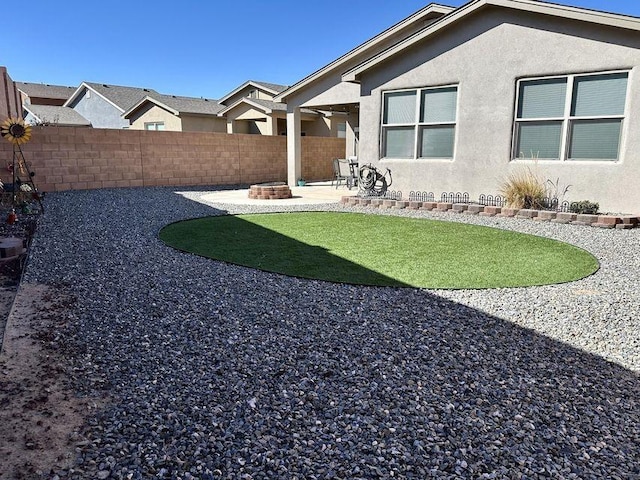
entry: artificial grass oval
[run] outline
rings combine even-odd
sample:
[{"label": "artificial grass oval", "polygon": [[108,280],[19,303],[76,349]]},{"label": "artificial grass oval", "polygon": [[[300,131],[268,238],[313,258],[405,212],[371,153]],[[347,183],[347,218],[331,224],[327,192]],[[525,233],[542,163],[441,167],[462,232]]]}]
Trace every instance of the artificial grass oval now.
[{"label": "artificial grass oval", "polygon": [[599,266],[595,257],[580,248],[551,239],[499,229],[468,224],[402,217],[331,212],[302,212],[293,213],[234,215],[199,218],[170,224],[161,230],[160,238],[170,246],[210,258],[281,274],[344,283],[386,286],[404,286],[441,289],[516,287],[560,283],[577,280],[596,272]]}]

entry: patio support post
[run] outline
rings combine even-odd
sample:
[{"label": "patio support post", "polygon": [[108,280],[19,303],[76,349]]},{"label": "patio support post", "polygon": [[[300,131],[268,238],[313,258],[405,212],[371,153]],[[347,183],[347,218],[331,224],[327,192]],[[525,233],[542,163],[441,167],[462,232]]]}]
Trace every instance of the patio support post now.
[{"label": "patio support post", "polygon": [[272,115],[267,115],[266,118],[266,134],[272,136],[277,136],[277,118]]},{"label": "patio support post", "polygon": [[358,136],[359,116],[359,112],[356,111],[355,113],[349,113],[347,118],[346,139],[346,157],[354,156],[358,156]]},{"label": "patio support post", "polygon": [[298,179],[302,178],[301,157],[301,128],[300,107],[288,106],[287,113],[287,182],[289,186],[295,186]]}]

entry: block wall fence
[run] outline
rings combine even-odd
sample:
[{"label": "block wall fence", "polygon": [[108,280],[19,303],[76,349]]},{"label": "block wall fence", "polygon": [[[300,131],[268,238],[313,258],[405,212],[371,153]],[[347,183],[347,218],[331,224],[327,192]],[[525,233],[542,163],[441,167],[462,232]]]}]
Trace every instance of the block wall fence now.
[{"label": "block wall fence", "polygon": [[[102,129],[74,127],[38,126],[33,128],[31,140],[21,148],[35,175],[34,181],[41,192],[49,192],[82,189],[153,186],[220,185],[239,185],[286,180],[287,172],[286,137],[240,134]],[[302,175],[307,182],[332,179],[332,158],[345,156],[345,139],[326,137],[302,137]],[[12,161],[12,144],[0,138],[0,160],[8,164]],[[11,173],[0,164],[0,179],[11,182]]]},{"label": "block wall fence", "polygon": [[4,121],[6,117],[22,117],[22,110],[20,96],[16,86],[9,75],[8,75],[6,67],[0,66],[0,122]]}]

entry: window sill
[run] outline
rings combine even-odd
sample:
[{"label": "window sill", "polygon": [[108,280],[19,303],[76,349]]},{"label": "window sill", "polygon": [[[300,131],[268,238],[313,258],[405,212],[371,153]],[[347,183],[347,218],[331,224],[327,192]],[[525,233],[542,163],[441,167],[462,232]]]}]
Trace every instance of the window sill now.
[{"label": "window sill", "polygon": [[525,159],[517,158],[511,160],[509,163],[530,165],[535,164],[543,164],[547,165],[556,164],[586,164],[591,165],[595,164],[612,165],[620,164],[622,163],[620,159],[613,160],[601,159],[575,159],[577,160],[569,159],[564,160],[554,159]]},{"label": "window sill", "polygon": [[383,158],[379,159],[380,163],[399,163],[403,162],[410,163],[408,162],[417,163],[424,163],[428,162],[441,163],[451,163],[455,160],[451,158],[412,158],[414,159],[408,158]]}]

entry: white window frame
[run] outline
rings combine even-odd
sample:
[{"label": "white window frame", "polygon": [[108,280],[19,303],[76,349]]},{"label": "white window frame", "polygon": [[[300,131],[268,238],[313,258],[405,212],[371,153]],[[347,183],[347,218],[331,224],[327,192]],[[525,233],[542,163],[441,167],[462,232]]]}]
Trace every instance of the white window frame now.
[{"label": "white window frame", "polygon": [[[144,130],[149,131],[164,131],[164,128],[158,130],[158,126],[160,126],[160,124],[163,128],[165,125],[163,121],[158,121],[154,122],[145,122],[144,125]],[[149,128],[149,127],[153,126],[153,128]]]},{"label": "white window frame", "polygon": [[[630,70],[612,70],[608,71],[558,75],[530,77],[518,79],[516,83],[514,121],[512,141],[512,160],[539,160],[553,162],[601,162],[612,163],[620,161],[621,147],[623,143],[625,120],[627,116],[629,96],[629,87],[631,74]],[[627,89],[625,93],[625,103],[623,115],[579,116],[571,115],[571,110],[575,85],[578,78],[602,76],[616,74],[627,74]],[[575,159],[569,158],[571,129],[575,121],[604,120],[612,120],[610,119],[620,120],[620,137],[618,147],[618,154],[616,159]],[[566,86],[564,112],[563,117],[533,118],[519,119],[518,114],[520,103],[521,83],[539,80],[552,80],[554,79],[566,79]],[[562,122],[559,158],[555,159],[549,158],[538,159],[535,155],[527,157],[527,152],[518,152],[519,130],[519,125],[527,122]]]},{"label": "white window frame", "polygon": [[[384,160],[392,160],[396,159],[405,160],[436,161],[451,161],[455,158],[457,138],[458,100],[459,88],[459,84],[446,84],[433,86],[383,91],[381,101],[379,157]],[[420,122],[420,112],[422,99],[424,91],[433,90],[446,89],[449,88],[456,88],[456,109],[454,121],[440,122]],[[454,126],[454,131],[453,148],[451,157],[422,157],[418,156],[421,127],[428,127],[431,126]],[[389,94],[398,93],[402,92],[415,92],[416,98],[415,107],[414,122],[410,123],[400,123],[384,124],[385,106],[385,96]],[[414,130],[413,157],[385,157],[383,154],[385,150],[384,140],[385,136],[384,134],[385,128],[412,127]]]}]

